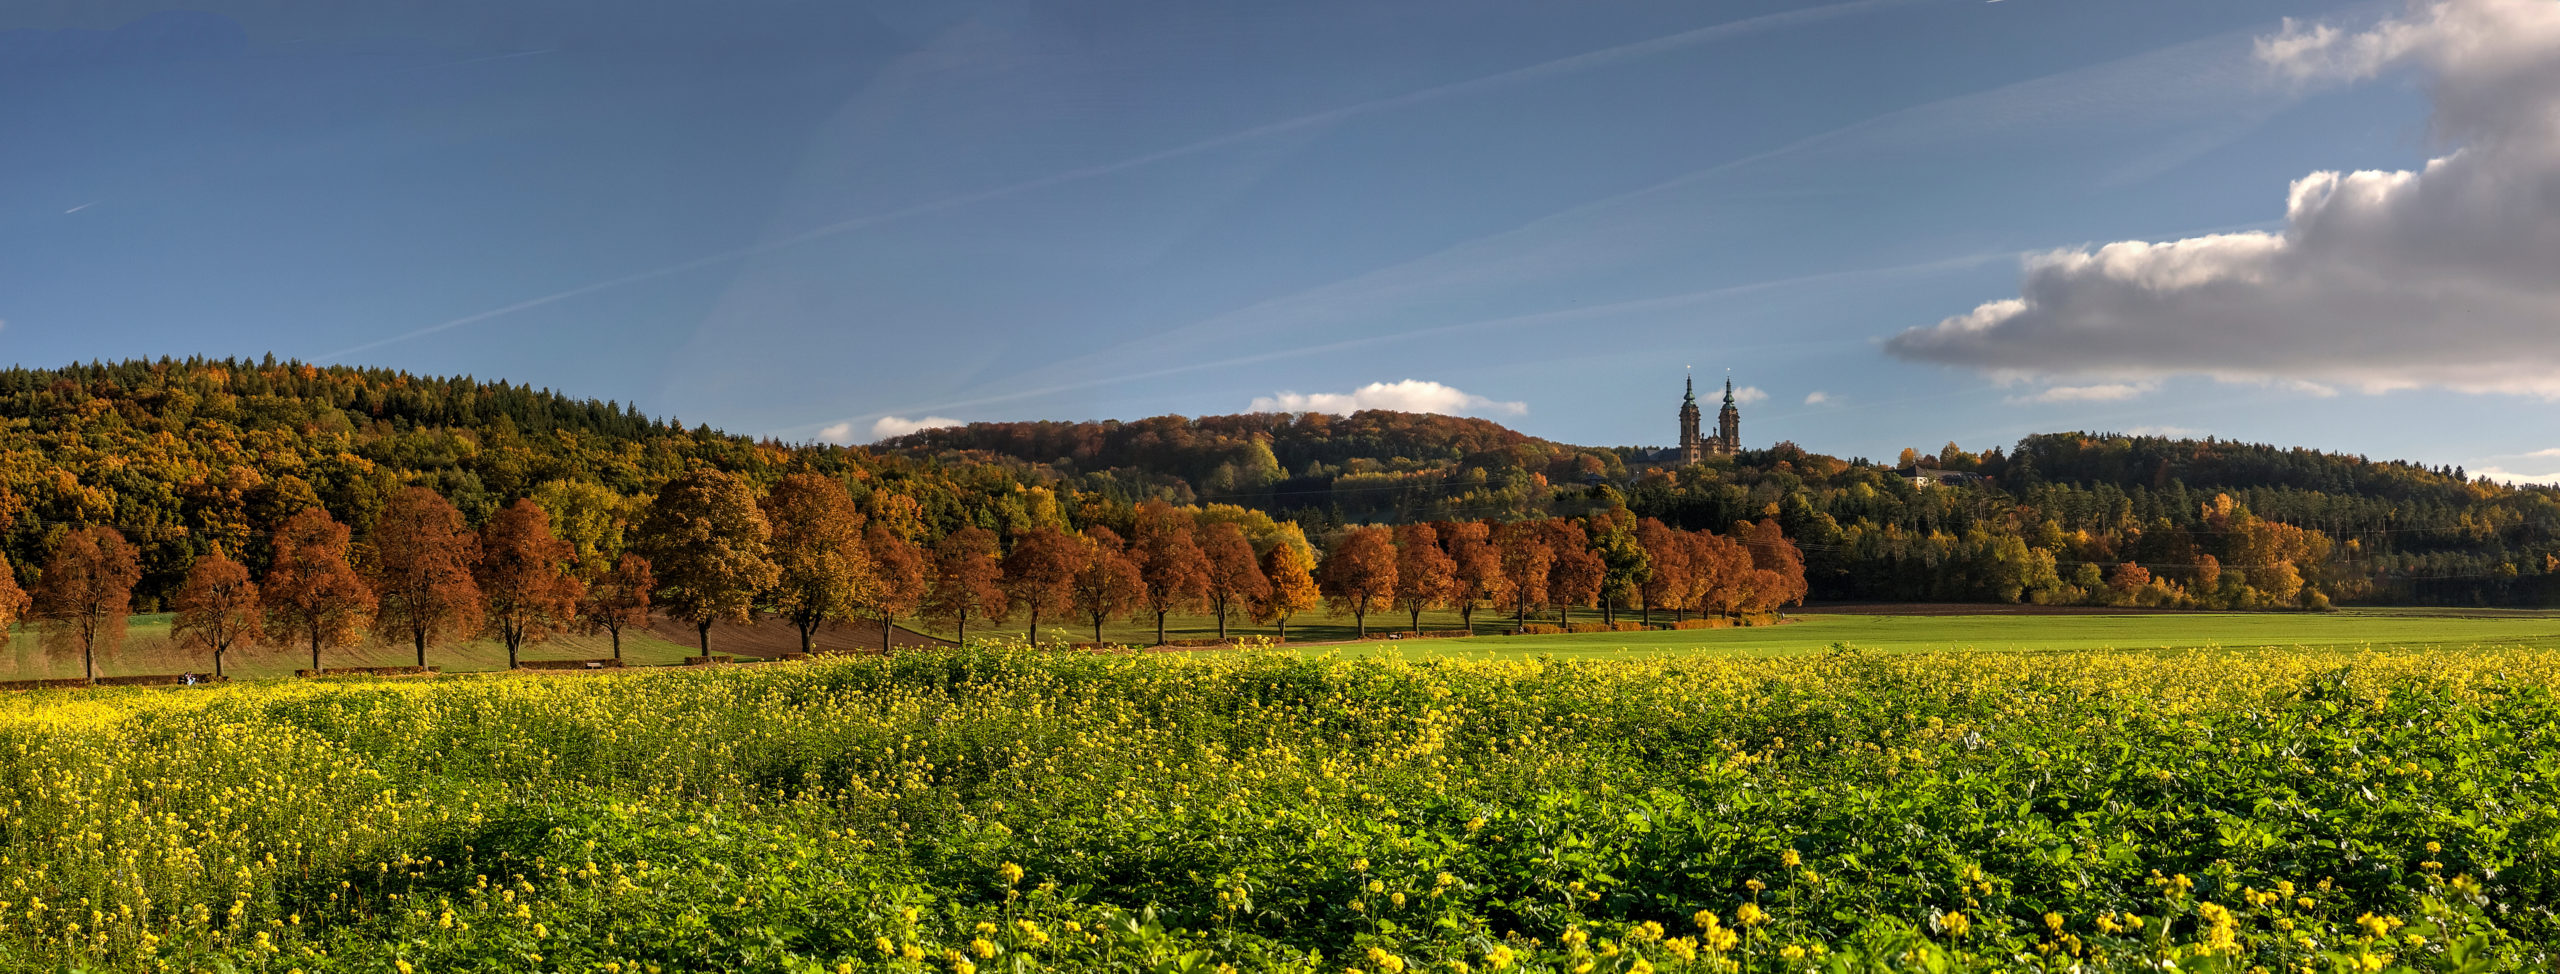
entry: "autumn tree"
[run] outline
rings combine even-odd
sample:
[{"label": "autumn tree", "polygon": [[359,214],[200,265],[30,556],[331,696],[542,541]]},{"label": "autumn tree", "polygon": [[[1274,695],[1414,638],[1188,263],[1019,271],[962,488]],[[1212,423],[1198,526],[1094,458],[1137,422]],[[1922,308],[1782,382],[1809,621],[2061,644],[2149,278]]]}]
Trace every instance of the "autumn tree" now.
[{"label": "autumn tree", "polygon": [[1007,613],[1009,600],[1001,583],[1004,577],[997,537],[983,528],[968,525],[945,536],[933,549],[931,581],[923,610],[932,618],[952,620],[956,627],[955,642],[965,643],[966,625],[972,617],[999,622]]},{"label": "autumn tree", "polygon": [[1209,565],[1196,542],[1191,518],[1162,500],[1152,500],[1138,507],[1127,554],[1138,569],[1143,589],[1141,603],[1155,616],[1157,646],[1166,643],[1165,618],[1170,611],[1201,605],[1207,595]]},{"label": "autumn tree", "polygon": [[374,595],[348,561],[350,531],[316,506],[290,516],[272,535],[270,568],[260,587],[260,602],[265,618],[264,631],[269,639],[301,641],[310,649],[312,673],[320,673],[322,648],[353,644],[361,635],[377,604]]},{"label": "autumn tree", "polygon": [[1682,609],[1686,606],[1693,580],[1689,554],[1691,547],[1681,533],[1655,518],[1646,518],[1638,524],[1634,532],[1635,541],[1645,550],[1649,573],[1637,590],[1642,605],[1643,621],[1651,625],[1651,612],[1658,608]]},{"label": "autumn tree", "polygon": [[135,549],[112,527],[89,525],[66,533],[48,560],[33,599],[34,615],[44,622],[47,642],[64,647],[76,647],[80,655],[85,679],[95,682],[97,651],[114,649],[124,637],[133,588],[142,574]]},{"label": "autumn tree", "polygon": [[625,628],[645,628],[648,624],[655,581],[648,559],[635,553],[623,553],[612,567],[588,579],[578,613],[580,631],[591,634],[599,632],[609,634],[613,660],[622,660],[620,638]]},{"label": "autumn tree", "polygon": [[510,670],[518,666],[521,645],[540,641],[573,622],[585,589],[573,571],[576,553],[573,545],[552,533],[548,512],[528,499],[520,499],[498,512],[482,529],[477,580],[484,595],[488,629],[504,643]]},{"label": "autumn tree", "polygon": [[1593,605],[1599,597],[1606,579],[1606,565],[1592,549],[1581,526],[1563,518],[1540,522],[1541,533],[1552,554],[1552,562],[1547,578],[1547,601],[1558,609],[1559,624],[1569,625],[1571,607]]},{"label": "autumn tree", "polygon": [[1092,623],[1095,642],[1101,642],[1103,625],[1109,620],[1126,617],[1146,600],[1147,590],[1139,568],[1129,557],[1119,536],[1106,527],[1095,525],[1085,530],[1070,588],[1070,598],[1073,608]]},{"label": "autumn tree", "polygon": [[1591,550],[1603,565],[1602,583],[1599,595],[1605,622],[1614,625],[1616,608],[1640,596],[1642,587],[1653,570],[1649,552],[1637,538],[1632,517],[1621,508],[1591,518],[1592,543]]},{"label": "autumn tree", "polygon": [[1279,641],[1286,642],[1286,623],[1296,614],[1313,608],[1320,604],[1319,588],[1314,578],[1315,562],[1304,546],[1288,543],[1275,543],[1262,555],[1260,568],[1268,584],[1266,592],[1252,601],[1253,616],[1258,621],[1275,624]]},{"label": "autumn tree", "polygon": [[1394,603],[1409,612],[1411,632],[1421,633],[1419,618],[1423,611],[1450,602],[1457,590],[1454,561],[1442,550],[1436,530],[1429,524],[1409,524],[1395,528],[1396,560]]},{"label": "autumn tree", "polygon": [[1765,517],[1756,522],[1740,522],[1735,525],[1734,537],[1747,547],[1754,572],[1766,572],[1753,580],[1762,593],[1760,611],[1779,611],[1786,605],[1802,603],[1809,591],[1801,551],[1796,544],[1785,536],[1781,527],[1774,519]]},{"label": "autumn tree", "polygon": [[223,679],[225,655],[236,645],[250,643],[259,637],[263,621],[259,605],[259,590],[246,567],[230,558],[219,547],[194,562],[173,601],[174,614],[170,634],[181,647],[208,652],[214,678]]},{"label": "autumn tree", "polygon": [[1516,628],[1525,624],[1527,613],[1544,602],[1554,554],[1545,542],[1537,525],[1531,522],[1515,522],[1502,525],[1493,533],[1493,542],[1499,555],[1505,582],[1495,604],[1514,613]]},{"label": "autumn tree", "polygon": [[766,595],[767,606],[791,622],[799,632],[801,652],[813,652],[814,634],[820,627],[841,622],[874,602],[879,584],[862,537],[866,520],[840,481],[822,474],[804,473],[786,476],[772,488],[763,505],[772,530],[771,551],[779,579]]},{"label": "autumn tree", "polygon": [[1003,561],[1003,585],[1010,603],[1027,611],[1029,639],[1036,647],[1040,619],[1044,613],[1066,609],[1071,596],[1071,585],[1084,559],[1080,541],[1053,527],[1044,524],[1021,535]]},{"label": "autumn tree", "polygon": [[708,630],[717,621],[746,624],[758,594],[776,583],[779,573],[768,550],[772,530],[747,483],[713,467],[702,465],[664,484],[650,505],[640,531],[640,543],[658,583],[654,599],[673,617],[695,625],[701,655],[709,656]]},{"label": "autumn tree", "polygon": [[6,646],[16,625],[27,617],[32,606],[32,598],[18,585],[14,569],[5,556],[0,556],[0,646]]},{"label": "autumn tree", "polygon": [[1722,616],[1735,616],[1741,613],[1750,599],[1752,562],[1749,552],[1740,544],[1729,538],[1706,531],[1698,531],[1687,534],[1690,544],[1689,559],[1693,590],[1686,604],[1703,614],[1711,610]]},{"label": "autumn tree", "polygon": [[1320,564],[1319,583],[1336,615],[1347,613],[1355,616],[1355,632],[1365,639],[1365,615],[1392,608],[1397,590],[1397,554],[1390,528],[1353,526],[1341,531]]},{"label": "autumn tree", "polygon": [[1478,607],[1498,602],[1508,587],[1500,553],[1491,545],[1489,526],[1482,522],[1455,522],[1441,525],[1438,529],[1443,547],[1450,557],[1452,572],[1452,600],[1461,613],[1463,626],[1473,634],[1472,614]]},{"label": "autumn tree", "polygon": [[405,637],[413,645],[418,666],[426,667],[428,646],[478,630],[481,620],[482,594],[471,574],[479,556],[479,542],[465,525],[462,515],[442,495],[422,487],[408,487],[394,493],[378,515],[371,532],[373,555],[368,581],[379,602],[373,628],[381,638]]},{"label": "autumn tree", "polygon": [[1217,620],[1218,637],[1222,642],[1229,636],[1227,623],[1231,610],[1249,608],[1255,601],[1268,595],[1272,585],[1257,563],[1252,546],[1239,525],[1226,522],[1212,522],[1203,529],[1201,547],[1205,568],[1205,597]]},{"label": "autumn tree", "polygon": [[865,547],[874,579],[863,605],[880,619],[882,652],[887,653],[893,649],[892,639],[896,618],[917,611],[928,594],[930,579],[923,554],[908,540],[885,524],[874,522],[865,530]]}]

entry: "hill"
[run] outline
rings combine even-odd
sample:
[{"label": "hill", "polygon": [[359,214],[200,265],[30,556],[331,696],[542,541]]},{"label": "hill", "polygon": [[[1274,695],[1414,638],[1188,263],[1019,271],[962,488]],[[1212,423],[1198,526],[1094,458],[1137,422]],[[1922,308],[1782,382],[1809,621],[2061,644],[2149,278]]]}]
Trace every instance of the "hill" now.
[{"label": "hill", "polygon": [[190,560],[217,545],[258,560],[266,527],[313,503],[364,533],[384,498],[401,485],[424,484],[446,495],[476,523],[513,498],[531,496],[554,512],[588,556],[619,547],[621,526],[660,483],[698,462],[722,467],[761,485],[797,469],[841,476],[861,504],[927,540],[969,524],[1009,537],[1038,525],[1126,524],[1138,500],[1242,507],[1297,521],[1314,538],[1343,523],[1581,515],[1617,507],[1693,530],[1772,515],[1805,550],[1814,598],[2259,606],[2360,600],[2533,606],[2560,600],[2560,492],[2470,480],[2455,470],[2258,444],[2078,433],[2033,435],[2005,450],[1913,452],[1904,462],[1985,475],[1976,486],[1921,486],[1882,463],[1825,456],[1787,444],[1680,468],[1657,465],[1650,449],[1556,444],[1480,419],[1386,412],[989,424],[923,432],[869,448],[761,441],[647,416],[634,407],[494,381],[272,360],[158,360],[0,371],[0,547],[25,583],[64,530],[81,523],[114,524],[145,551],[144,607],[166,596]]}]

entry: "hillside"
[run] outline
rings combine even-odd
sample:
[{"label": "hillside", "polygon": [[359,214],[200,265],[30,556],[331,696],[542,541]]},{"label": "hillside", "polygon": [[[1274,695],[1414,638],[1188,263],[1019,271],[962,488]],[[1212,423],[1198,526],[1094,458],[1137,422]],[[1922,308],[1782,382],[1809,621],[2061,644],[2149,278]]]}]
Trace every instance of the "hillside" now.
[{"label": "hillside", "polygon": [[386,495],[414,483],[445,493],[475,524],[508,500],[529,495],[555,512],[587,554],[618,547],[621,526],[658,485],[696,462],[717,465],[760,485],[802,468],[843,478],[865,510],[897,518],[925,540],[973,524],[1009,537],[1037,525],[1124,524],[1137,500],[1234,505],[1297,520],[1313,538],[1342,523],[1577,515],[1621,505],[1682,529],[1722,528],[1772,514],[1805,549],[1815,598],[2267,606],[2331,599],[2517,605],[2560,602],[2560,492],[2467,480],[2451,470],[2266,445],[2073,433],[2040,435],[1977,455],[1952,447],[1911,461],[1987,475],[1984,486],[1918,487],[1883,464],[1824,456],[1784,444],[1677,470],[1651,465],[1648,450],[1560,445],[1477,419],[1385,412],[992,424],[928,431],[869,448],[763,442],[648,417],[636,408],[493,381],[288,362],[186,359],[0,371],[0,547],[25,583],[63,530],[81,523],[113,524],[144,549],[144,606],[167,594],[188,561],[218,544],[256,563],[267,527],[314,502],[364,533]]}]

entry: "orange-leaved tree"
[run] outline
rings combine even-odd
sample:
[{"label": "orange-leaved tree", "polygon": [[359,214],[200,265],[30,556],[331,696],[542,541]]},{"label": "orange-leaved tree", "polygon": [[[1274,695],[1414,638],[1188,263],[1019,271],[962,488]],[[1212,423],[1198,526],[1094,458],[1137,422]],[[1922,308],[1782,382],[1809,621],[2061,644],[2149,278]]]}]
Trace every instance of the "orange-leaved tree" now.
[{"label": "orange-leaved tree", "polygon": [[651,502],[640,530],[640,549],[648,557],[657,585],[653,598],[672,617],[696,627],[700,654],[709,657],[708,631],[714,622],[747,623],[758,594],[774,584],[779,574],[768,552],[771,529],[749,486],[739,478],[709,466],[700,466],[665,483]]},{"label": "orange-leaved tree", "polygon": [[1231,611],[1248,607],[1268,594],[1271,584],[1257,563],[1251,543],[1237,524],[1222,521],[1208,524],[1202,531],[1201,549],[1205,567],[1205,596],[1216,617],[1218,638],[1223,641],[1228,636],[1228,619]]},{"label": "orange-leaved tree", "polygon": [[1092,525],[1084,530],[1070,587],[1070,602],[1074,609],[1092,623],[1095,642],[1101,642],[1104,623],[1113,619],[1125,618],[1143,602],[1147,593],[1139,568],[1128,556],[1120,537],[1106,526]]},{"label": "orange-leaved tree", "polygon": [[226,654],[235,646],[258,640],[263,621],[259,601],[259,590],[246,567],[226,555],[218,545],[207,555],[194,562],[174,599],[171,635],[183,647],[205,651],[210,655],[213,677],[223,679]]},{"label": "orange-leaved tree", "polygon": [[1390,528],[1353,526],[1340,531],[1321,562],[1317,580],[1335,614],[1353,614],[1356,633],[1365,638],[1365,615],[1392,608],[1397,582],[1396,550]]},{"label": "orange-leaved tree", "polygon": [[477,582],[484,595],[487,627],[506,647],[508,668],[518,667],[521,647],[567,627],[573,620],[585,588],[573,572],[576,555],[575,546],[552,533],[549,514],[529,499],[519,499],[494,515],[482,529]]},{"label": "orange-leaved tree", "polygon": [[1479,606],[1499,603],[1509,588],[1500,553],[1489,541],[1491,535],[1488,525],[1482,522],[1453,522],[1438,526],[1441,543],[1452,562],[1452,601],[1461,612],[1463,626],[1472,634],[1472,614]]},{"label": "orange-leaved tree", "polygon": [[1690,555],[1691,546],[1679,531],[1667,526],[1657,518],[1647,518],[1638,524],[1635,532],[1636,540],[1646,551],[1651,572],[1639,589],[1644,620],[1649,626],[1651,612],[1658,608],[1680,609],[1686,606],[1693,583]]},{"label": "orange-leaved tree", "polygon": [[17,623],[26,618],[32,605],[32,599],[20,586],[16,580],[14,568],[4,556],[0,556],[0,646],[7,645],[13,629]]},{"label": "orange-leaved tree", "polygon": [[864,540],[875,581],[863,604],[879,617],[881,628],[881,648],[884,653],[892,651],[896,618],[918,610],[927,595],[930,583],[924,556],[911,542],[885,524],[874,522],[867,528]]},{"label": "orange-leaved tree", "polygon": [[1064,610],[1071,597],[1071,584],[1083,560],[1080,541],[1051,526],[1043,525],[1024,533],[1002,561],[1003,585],[1011,604],[1027,610],[1029,641],[1036,646],[1040,619],[1044,613]]},{"label": "orange-leaved tree", "polygon": [[952,620],[956,627],[955,642],[965,643],[967,621],[974,617],[992,622],[1004,619],[1009,601],[1001,583],[1004,577],[998,541],[993,533],[975,526],[966,526],[948,534],[933,548],[932,575],[924,610],[931,618]]},{"label": "orange-leaved tree", "polygon": [[1429,524],[1408,524],[1394,529],[1397,552],[1394,602],[1409,613],[1411,631],[1420,634],[1419,617],[1424,610],[1448,603],[1457,593],[1456,564],[1441,548],[1437,531]]},{"label": "orange-leaved tree", "polygon": [[1558,610],[1560,624],[1570,625],[1570,608],[1595,604],[1602,591],[1606,572],[1605,563],[1591,548],[1583,528],[1574,522],[1560,518],[1539,522],[1552,559],[1547,578],[1547,601]]},{"label": "orange-leaved tree", "polygon": [[1155,616],[1157,646],[1166,643],[1165,620],[1169,611],[1196,606],[1206,600],[1209,568],[1204,555],[1196,543],[1192,518],[1161,500],[1151,500],[1138,507],[1126,555],[1137,567],[1142,586],[1141,602]]},{"label": "orange-leaved tree", "polygon": [[142,575],[135,549],[112,527],[89,525],[65,533],[46,565],[33,600],[35,615],[45,623],[47,642],[66,648],[76,648],[81,658],[84,678],[95,682],[97,651],[115,649],[125,633],[133,589]]},{"label": "orange-leaved tree", "polygon": [[1268,592],[1252,603],[1255,620],[1275,624],[1279,641],[1286,642],[1286,625],[1292,616],[1321,604],[1320,591],[1314,576],[1317,564],[1303,536],[1294,523],[1283,523],[1285,533],[1274,541],[1261,558],[1261,567],[1269,586]]},{"label": "orange-leaved tree", "polygon": [[1525,624],[1526,616],[1531,609],[1542,605],[1546,594],[1553,555],[1534,522],[1513,522],[1501,525],[1493,532],[1493,543],[1498,552],[1505,581],[1495,605],[1514,613],[1516,628]]},{"label": "orange-leaved tree", "polygon": [[308,644],[313,674],[320,673],[322,648],[349,645],[359,639],[376,605],[375,597],[349,562],[349,531],[319,507],[307,507],[287,519],[271,536],[272,558],[259,595],[269,640],[293,640]]},{"label": "orange-leaved tree", "polygon": [[625,552],[612,567],[587,580],[585,597],[580,606],[578,617],[581,631],[588,633],[604,632],[610,635],[613,660],[621,660],[620,636],[625,628],[644,628],[648,625],[652,594],[655,584],[649,561],[641,555]]},{"label": "orange-leaved tree", "polygon": [[879,584],[863,536],[865,518],[840,480],[822,474],[802,473],[786,476],[771,489],[764,501],[765,515],[772,528],[771,552],[779,578],[766,595],[766,605],[792,623],[800,635],[800,652],[813,652],[815,632],[822,626],[837,624],[872,604]]},{"label": "orange-leaved tree", "polygon": [[417,666],[425,667],[429,645],[479,630],[483,596],[472,575],[480,552],[479,540],[469,531],[460,512],[436,491],[412,486],[396,492],[377,515],[370,536],[374,555],[368,580],[379,601],[373,627],[382,638],[405,636],[414,645]]}]

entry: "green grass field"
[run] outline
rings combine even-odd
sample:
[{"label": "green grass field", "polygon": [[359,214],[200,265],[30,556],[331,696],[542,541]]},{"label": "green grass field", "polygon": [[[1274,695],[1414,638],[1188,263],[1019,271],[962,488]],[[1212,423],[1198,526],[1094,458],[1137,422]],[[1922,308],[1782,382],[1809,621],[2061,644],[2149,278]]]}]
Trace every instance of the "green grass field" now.
[{"label": "green grass field", "polygon": [[[2484,646],[2560,648],[2560,612],[2394,609],[2351,609],[2330,613],[2168,613],[2109,615],[1894,615],[1802,613],[1779,625],[1724,629],[1388,641],[1336,644],[1353,636],[1349,621],[1316,614],[1291,629],[1291,641],[1313,653],[1438,655],[1493,659],[1539,656],[1603,659],[1689,654],[1782,655],[1826,650],[1835,644],[1883,652],[2240,648],[2257,647],[2350,650],[2370,648],[2455,649]],[[134,616],[123,647],[101,661],[101,675],[208,671],[210,661],[170,646],[167,614]],[[78,676],[77,656],[47,653],[32,627],[22,627],[0,654],[0,679]],[[504,647],[484,639],[433,648],[429,662],[453,673],[503,669]],[[309,663],[300,651],[255,647],[235,652],[226,667],[240,678],[282,677]],[[602,637],[561,636],[530,647],[522,655],[527,660],[597,658],[610,654]],[[625,633],[624,657],[634,665],[673,664],[695,649],[642,633]],[[326,652],[328,666],[403,665],[414,660],[406,645],[369,644]],[[1105,627],[1105,639],[1139,646],[1153,643],[1153,625],[1124,622]],[[1176,639],[1214,636],[1214,620],[1185,615],[1169,620],[1168,635]],[[1424,629],[1459,629],[1454,612],[1425,613]],[[972,629],[972,637],[1022,638],[1022,625]],[[1063,629],[1043,624],[1043,639],[1090,639],[1090,629]],[[1495,620],[1479,614],[1477,632],[1496,632]],[[1234,634],[1268,634],[1268,628],[1238,626]],[[1372,625],[1372,633],[1403,627]]]}]

